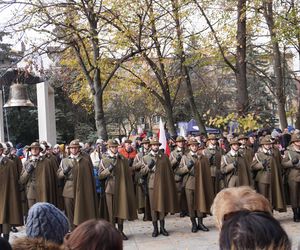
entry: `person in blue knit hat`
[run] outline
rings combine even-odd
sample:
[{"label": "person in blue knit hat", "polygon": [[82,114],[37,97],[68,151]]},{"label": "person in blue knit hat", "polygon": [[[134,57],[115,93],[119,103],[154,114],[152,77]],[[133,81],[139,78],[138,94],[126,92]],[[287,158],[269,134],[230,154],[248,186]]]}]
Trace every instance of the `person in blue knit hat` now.
[{"label": "person in blue knit hat", "polygon": [[64,236],[68,233],[69,229],[68,219],[66,217],[61,211],[52,204],[48,203],[44,203],[35,203],[29,211],[26,226],[26,236],[34,238],[41,237],[48,240],[61,244],[63,241]]},{"label": "person in blue knit hat", "polygon": [[[26,226],[26,238],[19,238],[14,241],[12,247],[15,250],[28,249],[47,249],[58,250],[60,245],[63,243],[64,237],[69,231],[69,225],[67,217],[57,208],[53,204],[42,202],[40,202],[33,205],[30,209],[28,213],[27,221]],[[42,246],[46,248],[40,248]],[[34,248],[38,246],[38,248]]]}]

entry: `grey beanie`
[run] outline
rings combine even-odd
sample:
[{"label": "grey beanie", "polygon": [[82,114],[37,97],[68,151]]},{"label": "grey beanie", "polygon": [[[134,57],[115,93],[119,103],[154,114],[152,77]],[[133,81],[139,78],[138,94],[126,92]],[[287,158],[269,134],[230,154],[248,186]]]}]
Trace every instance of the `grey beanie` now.
[{"label": "grey beanie", "polygon": [[36,238],[40,237],[53,242],[60,244],[62,244],[65,235],[68,233],[69,229],[68,219],[66,217],[60,210],[53,205],[49,203],[40,202],[33,205],[29,210],[26,225],[26,235],[32,238]]}]

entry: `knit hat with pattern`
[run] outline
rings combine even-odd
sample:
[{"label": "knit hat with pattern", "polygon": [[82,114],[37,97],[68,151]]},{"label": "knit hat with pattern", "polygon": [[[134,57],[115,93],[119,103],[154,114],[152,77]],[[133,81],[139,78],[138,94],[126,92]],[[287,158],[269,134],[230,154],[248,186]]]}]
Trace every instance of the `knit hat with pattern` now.
[{"label": "knit hat with pattern", "polygon": [[28,212],[28,216],[26,226],[26,234],[28,237],[35,238],[41,237],[47,240],[52,241],[59,244],[62,244],[64,236],[68,233],[69,229],[68,220],[64,214],[57,208],[53,205],[49,203],[40,202],[33,205]]}]

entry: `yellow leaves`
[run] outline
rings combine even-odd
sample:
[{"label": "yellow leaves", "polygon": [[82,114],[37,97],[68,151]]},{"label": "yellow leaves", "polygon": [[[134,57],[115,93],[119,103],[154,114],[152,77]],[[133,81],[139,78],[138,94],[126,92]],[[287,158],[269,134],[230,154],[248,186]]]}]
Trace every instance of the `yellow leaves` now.
[{"label": "yellow leaves", "polygon": [[289,117],[295,117],[297,113],[297,109],[294,105],[293,107],[291,107],[289,111],[286,112],[286,116]]},{"label": "yellow leaves", "polygon": [[231,113],[226,116],[217,116],[213,118],[211,116],[209,119],[208,125],[216,127],[222,129],[226,129],[230,122],[237,122],[238,126],[238,131],[236,132],[248,132],[250,131],[259,129],[260,126],[259,121],[259,117],[252,113],[250,113],[245,116],[240,116],[239,117],[237,113]]}]

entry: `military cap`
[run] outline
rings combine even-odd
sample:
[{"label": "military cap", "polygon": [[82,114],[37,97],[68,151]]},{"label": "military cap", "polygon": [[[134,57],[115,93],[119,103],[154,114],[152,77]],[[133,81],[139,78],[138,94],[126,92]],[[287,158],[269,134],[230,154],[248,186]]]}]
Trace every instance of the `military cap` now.
[{"label": "military cap", "polygon": [[150,142],[150,140],[146,138],[144,138],[141,143],[142,144],[149,144]]},{"label": "military cap", "polygon": [[101,144],[105,141],[101,138],[98,138],[96,141],[96,144]]},{"label": "military cap", "polygon": [[238,136],[238,140],[243,140],[244,139],[248,140],[249,137],[245,136],[247,135],[241,134]]},{"label": "military cap", "polygon": [[43,145],[47,148],[49,148],[49,146],[47,142],[43,140],[44,141],[42,141],[39,143]]},{"label": "military cap", "polygon": [[33,148],[38,148],[42,151],[43,150],[39,143],[38,142],[34,142],[27,148],[30,150]]},{"label": "military cap", "polygon": [[274,141],[270,135],[267,135],[260,140],[260,145],[267,145],[274,144]]},{"label": "military cap", "polygon": [[7,143],[6,141],[6,146],[9,148],[13,148],[13,146],[12,142],[8,141]]},{"label": "military cap", "polygon": [[184,137],[183,136],[179,136],[176,138],[176,142],[185,142],[186,141]]},{"label": "military cap", "polygon": [[110,139],[109,139],[107,143],[107,146],[110,147],[118,147],[119,145],[117,141],[118,140]]},{"label": "military cap", "polygon": [[79,140],[75,139],[76,140],[72,140],[68,146],[67,148],[81,148],[80,143],[79,145]]},{"label": "military cap", "polygon": [[207,140],[217,140],[217,138],[215,134],[209,134],[207,138]]},{"label": "military cap", "polygon": [[239,144],[240,145],[239,141],[237,137],[235,137],[231,139],[229,143],[230,145]]},{"label": "military cap", "polygon": [[158,146],[162,145],[159,141],[159,139],[158,138],[154,138],[150,141],[150,145],[160,145]]},{"label": "military cap", "polygon": [[300,133],[294,133],[296,134],[292,134],[290,143],[296,142],[300,141]]},{"label": "military cap", "polygon": [[188,146],[193,145],[199,145],[200,144],[195,138],[191,138],[188,142]]},{"label": "military cap", "polygon": [[131,144],[132,142],[132,140],[128,139],[127,138],[124,142],[124,143],[128,143]]}]

